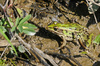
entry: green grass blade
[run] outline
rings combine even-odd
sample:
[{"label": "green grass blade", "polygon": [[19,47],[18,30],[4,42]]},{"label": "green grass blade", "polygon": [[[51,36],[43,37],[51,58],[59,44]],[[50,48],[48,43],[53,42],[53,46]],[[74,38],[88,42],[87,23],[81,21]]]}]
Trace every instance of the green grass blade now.
[{"label": "green grass blade", "polygon": [[17,52],[15,48],[10,41],[4,32],[0,29],[0,32],[10,44],[14,51],[17,56],[18,56]]}]

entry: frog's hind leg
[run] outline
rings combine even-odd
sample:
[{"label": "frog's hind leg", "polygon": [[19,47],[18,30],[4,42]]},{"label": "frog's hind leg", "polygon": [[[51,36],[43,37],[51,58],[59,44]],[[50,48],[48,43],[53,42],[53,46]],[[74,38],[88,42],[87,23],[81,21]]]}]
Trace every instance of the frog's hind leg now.
[{"label": "frog's hind leg", "polygon": [[85,49],[87,49],[81,40],[82,39],[79,39],[80,45]]}]

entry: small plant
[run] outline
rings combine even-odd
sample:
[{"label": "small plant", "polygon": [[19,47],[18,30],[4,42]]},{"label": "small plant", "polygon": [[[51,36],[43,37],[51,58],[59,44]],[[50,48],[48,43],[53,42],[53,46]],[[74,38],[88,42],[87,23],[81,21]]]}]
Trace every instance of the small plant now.
[{"label": "small plant", "polygon": [[[12,47],[16,55],[19,56],[17,55],[17,52],[16,50],[5,33],[5,32],[9,32],[6,30],[9,28],[11,29],[11,32],[14,32],[18,34],[18,33],[24,33],[28,35],[34,35],[35,33],[35,29],[38,28],[35,25],[28,23],[26,21],[28,21],[30,19],[31,15],[27,15],[25,18],[19,18],[18,16],[15,23],[15,26],[12,21],[11,21],[11,23],[13,25],[13,27],[10,27],[9,23],[7,21],[5,21],[5,19],[1,19],[1,22],[0,22],[0,32],[11,45],[11,47]],[[23,51],[21,49],[23,49],[23,47],[21,48],[21,46],[17,48],[19,48],[19,51]],[[11,20],[11,19],[10,19]]]},{"label": "small plant", "polygon": [[[3,17],[0,22],[0,28],[4,33],[9,31],[6,30],[8,29],[6,28],[11,28],[8,22],[9,21],[6,21]],[[13,24],[12,20],[10,19],[11,24]]]},{"label": "small plant", "polygon": [[[21,18],[17,17],[15,25],[11,30],[11,32],[12,32],[16,31],[14,32],[18,34],[19,33],[24,33],[28,35],[34,35],[35,33],[35,29],[38,28],[34,25],[29,23],[24,23],[30,19],[31,15],[27,15],[25,18]],[[22,53],[26,52],[25,51],[24,47],[22,46],[18,46],[18,50]]]},{"label": "small plant", "polygon": [[100,34],[98,35],[97,35],[93,42],[93,43],[100,44]]},{"label": "small plant", "polygon": [[29,23],[24,23],[30,19],[31,15],[29,15],[24,18],[21,18],[17,17],[15,25],[11,30],[12,32],[15,31],[16,33],[20,33],[18,32],[22,33],[22,32],[28,35],[34,35],[35,34],[35,30],[34,29],[38,28],[34,25]]},{"label": "small plant", "polygon": [[25,51],[25,49],[23,45],[22,45],[18,46],[18,48],[19,52],[24,53]]},{"label": "small plant", "polygon": [[5,62],[7,61],[5,60],[1,60],[0,58],[0,66],[6,66]]},{"label": "small plant", "polygon": [[[4,26],[0,25],[1,29],[0,27],[0,32],[5,38],[9,43],[13,49],[16,55],[18,56],[16,49],[14,47],[5,33],[6,32],[7,32],[6,28]],[[3,29],[2,30],[2,28],[3,28]]]}]

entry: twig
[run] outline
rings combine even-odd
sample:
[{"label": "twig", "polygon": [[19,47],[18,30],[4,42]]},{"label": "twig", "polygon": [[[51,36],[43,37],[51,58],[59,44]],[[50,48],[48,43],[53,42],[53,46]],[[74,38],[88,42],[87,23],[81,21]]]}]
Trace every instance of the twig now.
[{"label": "twig", "polygon": [[5,4],[4,3],[4,7],[1,3],[0,5],[3,10],[5,10],[6,7],[9,1],[10,0],[7,0]]},{"label": "twig", "polygon": [[7,45],[6,47],[2,53],[0,57],[0,59],[1,59],[8,47]]},{"label": "twig", "polygon": [[5,9],[9,1],[10,0],[7,0],[4,6],[4,10]]},{"label": "twig", "polygon": [[0,5],[0,6],[3,10],[4,6],[1,4]]},{"label": "twig", "polygon": [[[10,46],[10,44],[9,45],[7,40],[0,40],[0,49],[2,47],[6,47],[7,45]],[[12,42],[11,41],[12,45],[16,46],[16,43],[18,47],[19,43],[18,40],[14,40]]]},{"label": "twig", "polygon": [[6,14],[5,8],[8,3],[9,0],[7,0],[4,6],[0,4],[0,5],[4,12],[4,14],[6,17],[10,26],[12,27],[12,25],[9,18],[8,17],[7,12]]},{"label": "twig", "polygon": [[5,15],[7,19],[10,26],[12,27],[11,21],[10,20],[6,12],[4,12]]},{"label": "twig", "polygon": [[[38,51],[36,51],[31,48],[30,50],[32,51],[30,51],[34,57],[36,57],[40,60],[37,61],[40,61],[43,65],[48,66],[50,66],[46,61],[41,55],[38,55],[40,54],[36,52]],[[35,56],[34,56],[34,55],[35,55]]]},{"label": "twig", "polygon": [[96,3],[92,0],[86,0],[89,1],[94,4],[98,6],[100,6],[100,3]]},{"label": "twig", "polygon": [[59,66],[52,60],[54,59],[51,59],[48,55],[43,53],[42,51],[35,47],[33,49],[38,52],[41,56],[50,61],[53,65],[54,66]]},{"label": "twig", "polygon": [[31,47],[31,45],[25,42],[23,42],[25,41],[21,39],[18,35],[18,34],[15,33],[15,35],[21,42],[22,40],[22,42],[29,50]]},{"label": "twig", "polygon": [[61,54],[49,52],[45,52],[48,54],[55,55],[59,57],[61,56],[62,57],[65,59],[67,58],[75,62],[78,66],[82,66],[74,57],[66,55],[67,54]]},{"label": "twig", "polygon": [[[43,59],[43,58],[45,58],[48,59],[52,63],[52,65],[54,65],[54,66],[59,66],[47,55],[43,53],[43,52],[34,46],[32,50],[31,45],[27,43],[24,42],[16,33],[15,35],[19,40],[22,41],[23,44],[24,44],[24,46],[26,46],[30,50],[35,53],[35,56],[37,54],[37,55],[40,59],[42,58],[42,61],[46,59]],[[40,57],[41,56],[41,58]],[[44,57],[42,58],[42,57]],[[40,56],[39,55],[40,55]]]},{"label": "twig", "polygon": [[94,11],[92,7],[89,3],[88,0],[86,0],[91,9],[93,13],[94,18],[98,29],[100,33],[100,28],[98,22]]}]

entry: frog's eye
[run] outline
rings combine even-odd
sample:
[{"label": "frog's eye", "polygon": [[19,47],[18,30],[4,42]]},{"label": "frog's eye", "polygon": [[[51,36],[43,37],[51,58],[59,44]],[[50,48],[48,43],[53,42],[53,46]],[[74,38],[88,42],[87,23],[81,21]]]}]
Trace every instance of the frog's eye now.
[{"label": "frog's eye", "polygon": [[54,30],[57,31],[57,28],[55,27],[54,26]]}]

